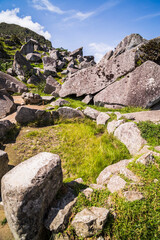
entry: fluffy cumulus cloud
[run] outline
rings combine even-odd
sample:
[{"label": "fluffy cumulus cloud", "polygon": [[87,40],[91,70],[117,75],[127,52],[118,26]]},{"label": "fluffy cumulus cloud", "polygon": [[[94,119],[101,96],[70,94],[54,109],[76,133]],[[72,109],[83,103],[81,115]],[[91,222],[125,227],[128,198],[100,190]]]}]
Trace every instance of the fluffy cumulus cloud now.
[{"label": "fluffy cumulus cloud", "polygon": [[111,50],[115,48],[112,46],[107,45],[109,44],[101,43],[90,43],[89,46],[90,49],[93,53],[95,57],[95,59],[98,63],[106,53]]},{"label": "fluffy cumulus cloud", "polygon": [[1,11],[0,14],[0,22],[5,22],[11,24],[17,24],[23,27],[29,28],[30,29],[43,36],[47,39],[49,39],[51,38],[51,34],[47,31],[44,31],[44,27],[39,24],[40,23],[34,22],[33,23],[31,16],[26,16],[22,18],[18,16],[19,11],[20,12],[19,8],[16,8],[12,10]]}]

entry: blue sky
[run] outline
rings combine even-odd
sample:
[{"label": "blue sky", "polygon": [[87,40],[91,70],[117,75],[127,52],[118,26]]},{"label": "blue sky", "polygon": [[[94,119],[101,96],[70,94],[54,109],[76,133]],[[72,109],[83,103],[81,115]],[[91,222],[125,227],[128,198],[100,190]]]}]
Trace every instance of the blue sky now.
[{"label": "blue sky", "polygon": [[84,46],[84,55],[95,55],[97,61],[108,51],[113,48],[127,35],[134,33],[138,33],[147,39],[149,39],[160,36],[160,0],[82,0],[22,0],[0,0],[0,22],[14,23],[31,29],[43,35],[50,40],[51,40],[53,47],[63,47],[71,51],[79,47]]}]

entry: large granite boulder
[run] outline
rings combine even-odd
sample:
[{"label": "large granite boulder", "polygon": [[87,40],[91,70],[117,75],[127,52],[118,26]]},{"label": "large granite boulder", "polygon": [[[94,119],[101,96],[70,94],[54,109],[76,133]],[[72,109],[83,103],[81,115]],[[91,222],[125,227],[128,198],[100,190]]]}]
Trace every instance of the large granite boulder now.
[{"label": "large granite boulder", "polygon": [[1,89],[0,92],[0,119],[5,117],[9,114],[15,111],[16,110],[16,106],[14,102],[12,97],[4,90]]},{"label": "large granite boulder", "polygon": [[146,108],[151,107],[158,102],[159,102],[160,90],[160,80],[159,76],[160,72],[160,66],[157,64],[153,62],[149,61],[147,61],[133,71],[122,79],[114,83],[103,90],[94,97],[94,101],[95,105],[99,105],[104,106],[105,104],[127,106],[140,106]]},{"label": "large granite boulder", "polygon": [[24,92],[22,95],[23,101],[24,99],[25,104],[37,104],[42,103],[42,97],[38,94],[36,94],[31,92],[27,92],[29,93]]},{"label": "large granite boulder", "polygon": [[15,239],[21,239],[26,240],[30,239],[39,240],[44,240],[47,238],[44,234],[45,231],[43,223],[44,218],[50,206],[58,191],[62,185],[62,174],[61,163],[60,159],[58,155],[45,152],[43,152],[21,163],[6,174],[2,179],[2,199],[4,206],[5,214],[9,225]]},{"label": "large granite boulder", "polygon": [[15,127],[15,125],[8,120],[3,120],[5,121],[0,121],[0,140],[6,139],[5,138],[7,133]]},{"label": "large granite boulder", "polygon": [[29,53],[33,53],[35,49],[36,50],[37,49],[38,50],[36,46],[38,45],[38,42],[36,40],[30,39],[27,43],[22,46],[20,52],[21,54],[26,55]]},{"label": "large granite boulder", "polygon": [[115,130],[114,135],[115,136],[123,143],[125,144],[128,149],[130,153],[130,154],[135,155],[140,149],[141,148],[146,144],[146,142],[141,136],[140,130],[138,128],[136,124],[132,122],[129,122],[122,124]]},{"label": "large granite boulder", "polygon": [[83,47],[81,47],[75,50],[69,54],[70,57],[77,58],[79,56],[83,56]]},{"label": "large granite boulder", "polygon": [[12,66],[13,71],[16,75],[20,75],[25,76],[25,75],[29,76],[28,75],[31,71],[32,70],[32,66],[30,65],[29,61],[27,61],[25,57],[18,51],[17,51],[14,57],[13,68]]},{"label": "large granite boulder", "polygon": [[82,118],[84,117],[83,113],[79,110],[69,107],[60,107],[57,111],[59,114],[60,118],[68,119],[75,118]]},{"label": "large granite boulder", "polygon": [[0,151],[0,196],[1,194],[1,180],[3,176],[7,173],[9,169],[8,166],[9,159],[8,158],[8,154],[5,152],[1,150]]},{"label": "large granite boulder", "polygon": [[41,54],[37,53],[29,53],[26,55],[26,59],[31,62],[41,62]]},{"label": "large granite boulder", "polygon": [[44,89],[44,92],[48,94],[52,94],[52,92],[55,96],[55,97],[59,96],[59,92],[61,88],[60,82],[59,84],[58,81],[51,76],[50,76],[48,77],[47,77],[46,81],[46,85]]},{"label": "large granite boulder", "polygon": [[51,113],[44,110],[33,109],[22,106],[19,106],[15,118],[18,123],[23,125],[24,124],[33,123],[31,122],[36,122],[41,125],[47,125],[53,123],[52,113],[51,115]]},{"label": "large granite boulder", "polygon": [[28,87],[27,89],[26,85],[19,81],[15,78],[11,76],[10,75],[0,71],[0,89],[4,89],[9,92],[17,93],[21,93],[28,90]]}]

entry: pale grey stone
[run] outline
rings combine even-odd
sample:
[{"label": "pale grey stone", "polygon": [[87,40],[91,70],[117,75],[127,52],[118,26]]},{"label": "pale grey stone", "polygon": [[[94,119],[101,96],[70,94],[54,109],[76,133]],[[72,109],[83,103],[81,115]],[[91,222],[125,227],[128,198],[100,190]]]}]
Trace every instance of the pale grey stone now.
[{"label": "pale grey stone", "polygon": [[84,115],[94,120],[96,120],[98,116],[100,113],[100,112],[90,107],[86,107],[86,109],[84,111]]},{"label": "pale grey stone", "polygon": [[84,117],[83,113],[79,110],[74,109],[70,107],[60,107],[57,111],[59,114],[61,118],[69,119],[72,118],[82,118]]},{"label": "pale grey stone", "polygon": [[103,112],[102,112],[97,116],[96,123],[97,121],[97,125],[105,125],[110,118],[111,117],[107,114]]},{"label": "pale grey stone", "polygon": [[142,200],[144,197],[142,193],[141,192],[133,191],[125,191],[127,192],[123,192],[124,196],[125,197],[127,201],[132,201],[130,202],[137,200]]},{"label": "pale grey stone", "polygon": [[148,153],[141,156],[141,157],[136,160],[136,163],[140,163],[146,166],[150,164],[151,164],[155,163],[155,159],[153,155],[153,152],[149,151],[151,152],[148,152]]},{"label": "pale grey stone", "polygon": [[121,190],[125,187],[126,183],[126,181],[119,176],[117,175],[113,175],[110,179],[107,185],[108,190],[112,193],[117,192]]}]

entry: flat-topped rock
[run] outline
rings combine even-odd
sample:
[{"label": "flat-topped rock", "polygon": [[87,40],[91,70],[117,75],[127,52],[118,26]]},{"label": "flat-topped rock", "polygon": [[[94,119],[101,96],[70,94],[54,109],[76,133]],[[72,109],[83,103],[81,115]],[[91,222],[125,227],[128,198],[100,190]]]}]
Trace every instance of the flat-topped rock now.
[{"label": "flat-topped rock", "polygon": [[72,118],[82,118],[84,117],[83,113],[79,110],[74,109],[70,107],[60,107],[57,111],[59,114],[61,118],[69,119]]},{"label": "flat-topped rock", "polygon": [[134,119],[135,122],[144,121],[149,121],[153,122],[157,123],[155,122],[160,122],[160,110],[151,110],[153,111],[148,111],[136,112],[132,113],[122,114],[122,117],[124,117],[128,119],[132,119],[130,118]]}]

